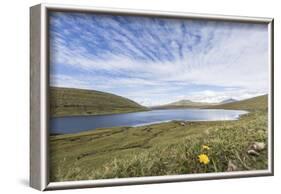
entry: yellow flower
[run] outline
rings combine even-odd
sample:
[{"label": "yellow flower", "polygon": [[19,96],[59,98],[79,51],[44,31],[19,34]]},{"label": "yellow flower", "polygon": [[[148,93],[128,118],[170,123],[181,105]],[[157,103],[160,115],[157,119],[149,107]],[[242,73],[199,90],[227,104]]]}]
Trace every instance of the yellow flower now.
[{"label": "yellow flower", "polygon": [[208,156],[205,154],[201,154],[197,157],[199,158],[199,162],[204,164],[208,164],[210,162]]},{"label": "yellow flower", "polygon": [[202,145],[202,149],[209,150],[210,148],[210,147],[206,145]]}]

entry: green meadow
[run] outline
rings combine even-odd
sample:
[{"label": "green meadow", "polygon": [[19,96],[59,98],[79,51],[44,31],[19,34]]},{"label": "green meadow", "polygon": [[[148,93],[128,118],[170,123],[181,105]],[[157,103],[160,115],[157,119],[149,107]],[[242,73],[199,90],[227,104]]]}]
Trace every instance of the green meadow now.
[{"label": "green meadow", "polygon": [[[126,127],[104,128],[74,134],[58,135],[50,136],[50,177],[51,181],[64,181],[98,179],[150,176],[217,172],[238,171],[268,169],[267,145],[268,119],[267,95],[246,100],[220,105],[215,105],[208,108],[235,109],[247,110],[249,113],[242,116],[239,120],[229,121],[214,121],[194,122],[174,121],[163,123],[137,127]],[[80,94],[79,98],[84,98],[84,102],[79,105],[78,111],[72,108],[76,106],[71,99],[66,99],[70,108],[61,103],[68,97],[57,91],[53,93],[53,99],[61,99],[61,102],[54,101],[52,112],[54,116],[61,116],[70,113],[70,115],[82,114],[86,112],[89,114],[104,114],[110,111],[103,109],[103,105],[93,108],[86,108],[87,110],[83,112],[81,107],[87,107],[87,101],[92,100],[84,89]],[[113,96],[123,102],[122,107],[116,103],[112,102],[114,106],[111,111],[116,113],[123,112],[122,108],[126,107],[125,112],[144,110],[147,108],[139,106],[128,99],[130,106],[128,107],[124,101],[120,98]],[[104,98],[102,104],[107,104]]]}]

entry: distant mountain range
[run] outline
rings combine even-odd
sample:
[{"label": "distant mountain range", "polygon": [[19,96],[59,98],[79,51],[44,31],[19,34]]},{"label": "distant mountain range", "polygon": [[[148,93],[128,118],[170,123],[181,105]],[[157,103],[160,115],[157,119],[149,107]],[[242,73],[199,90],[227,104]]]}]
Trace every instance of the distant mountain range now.
[{"label": "distant mountain range", "polygon": [[219,104],[222,104],[235,102],[239,101],[232,98],[228,99],[227,99],[220,102]]},{"label": "distant mountain range", "polygon": [[183,108],[191,108],[220,109],[233,109],[250,110],[267,109],[268,103],[268,95],[261,95],[263,96],[259,96],[239,101],[232,98],[224,100],[218,103],[210,103],[198,102],[194,102],[190,100],[182,100],[174,102],[169,104],[159,106],[149,107],[152,109],[162,109]]},{"label": "distant mountain range", "polygon": [[214,103],[198,102],[194,102],[190,100],[182,100],[178,101],[164,105],[150,107],[150,108],[155,109],[162,109],[179,108],[204,108],[215,105],[217,105],[220,103]]},{"label": "distant mountain range", "polygon": [[171,103],[164,105],[154,106],[150,108],[154,109],[161,109],[178,108],[205,108],[217,105],[220,105],[230,103],[236,102],[238,101],[232,98],[230,98],[225,100],[224,100],[218,103],[199,102],[195,102],[190,100],[181,100]]}]

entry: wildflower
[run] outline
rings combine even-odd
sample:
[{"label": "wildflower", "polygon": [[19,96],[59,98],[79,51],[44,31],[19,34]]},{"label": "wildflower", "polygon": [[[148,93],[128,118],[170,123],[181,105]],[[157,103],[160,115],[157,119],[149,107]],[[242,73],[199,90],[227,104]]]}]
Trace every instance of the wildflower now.
[{"label": "wildflower", "polygon": [[202,145],[202,149],[207,150],[211,149],[210,148],[210,147],[206,145]]},{"label": "wildflower", "polygon": [[201,154],[197,157],[199,158],[199,162],[205,164],[205,165],[209,163],[210,162],[209,157],[205,154]]}]

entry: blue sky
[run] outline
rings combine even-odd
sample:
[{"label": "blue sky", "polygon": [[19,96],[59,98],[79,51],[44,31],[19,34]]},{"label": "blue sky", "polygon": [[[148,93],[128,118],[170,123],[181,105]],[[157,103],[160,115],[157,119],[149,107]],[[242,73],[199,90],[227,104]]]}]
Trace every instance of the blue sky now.
[{"label": "blue sky", "polygon": [[184,99],[203,102],[218,102],[230,98],[243,99],[268,93],[268,30],[266,24],[253,24],[209,21],[205,20],[189,20],[128,16],[117,16],[61,12],[52,12],[50,18],[50,81],[52,86],[90,89],[108,92],[126,97],[147,106],[164,104]]}]

